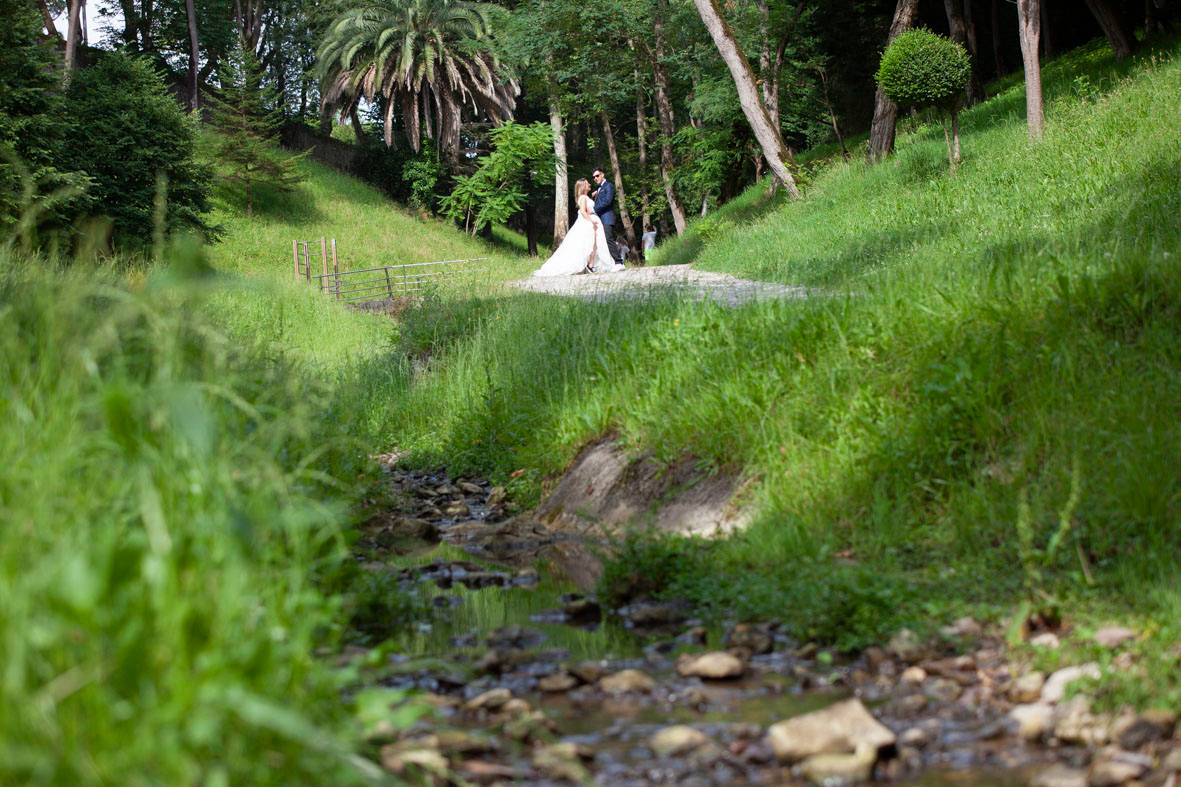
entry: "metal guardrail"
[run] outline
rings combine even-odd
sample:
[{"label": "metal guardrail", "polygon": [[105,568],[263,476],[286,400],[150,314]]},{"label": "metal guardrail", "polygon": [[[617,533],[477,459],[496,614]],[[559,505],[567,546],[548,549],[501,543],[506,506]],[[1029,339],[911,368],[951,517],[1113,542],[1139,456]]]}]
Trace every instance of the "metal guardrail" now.
[{"label": "metal guardrail", "polygon": [[405,263],[347,271],[340,271],[335,238],[330,241],[320,238],[321,273],[312,274],[311,241],[293,241],[293,258],[295,278],[316,284],[320,291],[331,295],[337,300],[348,303],[375,303],[422,294],[434,286],[467,270],[470,265],[487,261],[488,257]]}]

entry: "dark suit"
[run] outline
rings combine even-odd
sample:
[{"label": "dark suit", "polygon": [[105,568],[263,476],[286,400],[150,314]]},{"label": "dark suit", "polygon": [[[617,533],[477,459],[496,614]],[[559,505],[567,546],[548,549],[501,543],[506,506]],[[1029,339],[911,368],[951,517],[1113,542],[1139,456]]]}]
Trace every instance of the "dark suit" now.
[{"label": "dark suit", "polygon": [[623,261],[620,250],[613,237],[616,219],[615,206],[615,188],[612,182],[607,179],[597,189],[594,201],[594,209],[603,224],[609,252],[612,258],[622,265]]}]

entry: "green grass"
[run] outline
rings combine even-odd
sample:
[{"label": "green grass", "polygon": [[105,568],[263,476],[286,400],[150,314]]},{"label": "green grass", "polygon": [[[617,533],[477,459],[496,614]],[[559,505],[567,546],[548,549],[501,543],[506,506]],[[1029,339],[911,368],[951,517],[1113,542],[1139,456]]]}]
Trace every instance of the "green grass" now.
[{"label": "green grass", "polygon": [[[445,462],[463,472],[486,472],[511,481],[520,499],[529,503],[587,440],[610,433],[663,459],[694,456],[701,466],[752,478],[757,520],[747,532],[677,560],[666,589],[722,612],[783,619],[801,636],[859,646],[902,624],[931,627],[966,609],[988,617],[1008,615],[1030,591],[1026,565],[1036,565],[1070,497],[1076,467],[1079,495],[1066,545],[1047,561],[1038,587],[1063,599],[1075,621],[1106,614],[1145,626],[1155,644],[1177,638],[1175,564],[1181,550],[1181,456],[1181,229],[1180,66],[1176,46],[1118,65],[1096,44],[1047,65],[1047,139],[1034,147],[1027,141],[1019,84],[963,114],[965,164],[950,177],[938,127],[903,128],[897,155],[879,167],[840,163],[817,176],[805,200],[720,230],[694,254],[707,269],[816,287],[820,294],[804,303],[767,303],[731,310],[658,296],[640,304],[586,304],[525,296],[477,301],[406,315],[404,330],[428,361],[406,390],[383,433],[424,463]],[[1027,500],[1029,545],[1019,549],[1018,513]],[[1176,678],[1161,694],[1181,699]]]}]

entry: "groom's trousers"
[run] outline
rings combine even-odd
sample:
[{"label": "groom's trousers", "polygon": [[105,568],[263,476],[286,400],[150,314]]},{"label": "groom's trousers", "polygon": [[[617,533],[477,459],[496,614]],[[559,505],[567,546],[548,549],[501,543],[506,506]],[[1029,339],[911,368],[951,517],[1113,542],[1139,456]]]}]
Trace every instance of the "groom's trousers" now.
[{"label": "groom's trousers", "polygon": [[604,222],[603,227],[609,253],[613,260],[620,264],[625,264],[618,245],[614,239],[614,223],[608,223]]}]

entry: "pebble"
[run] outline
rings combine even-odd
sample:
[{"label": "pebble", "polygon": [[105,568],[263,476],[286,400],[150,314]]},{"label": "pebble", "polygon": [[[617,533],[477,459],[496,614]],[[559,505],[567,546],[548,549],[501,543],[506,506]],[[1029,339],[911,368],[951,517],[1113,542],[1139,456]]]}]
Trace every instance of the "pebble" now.
[{"label": "pebble", "polygon": [[1041,701],[1049,703],[1056,703],[1061,701],[1065,695],[1066,688],[1069,684],[1082,678],[1091,678],[1098,679],[1101,675],[1098,665],[1094,663],[1088,663],[1081,666],[1071,666],[1060,669],[1053,673],[1046,681],[1041,693]]},{"label": "pebble", "polygon": [[1109,649],[1113,649],[1117,648],[1131,640],[1135,639],[1136,633],[1129,628],[1118,626],[1108,626],[1100,629],[1096,632],[1093,638],[1096,643],[1102,647]]},{"label": "pebble", "polygon": [[646,693],[652,692],[656,686],[656,682],[647,674],[637,669],[626,669],[619,672],[601,678],[598,683],[600,689],[609,694]]},{"label": "pebble", "polygon": [[513,698],[509,689],[501,687],[492,689],[484,692],[469,700],[464,706],[465,709],[470,711],[487,710],[496,710],[507,703]]},{"label": "pebble", "polygon": [[683,677],[696,677],[711,680],[722,680],[740,677],[745,672],[745,665],[743,661],[732,654],[724,651],[718,651],[692,656],[685,656],[678,660],[676,667],[677,672]]},{"label": "pebble", "polygon": [[538,684],[539,691],[550,693],[566,692],[576,687],[579,683],[578,679],[568,673],[563,671],[547,675],[539,679]]},{"label": "pebble", "polygon": [[460,481],[457,485],[459,489],[466,493],[474,495],[483,495],[484,492],[483,488],[476,484],[466,481]]},{"label": "pebble", "polygon": [[901,683],[917,685],[923,683],[927,678],[927,673],[922,667],[916,666],[912,666],[903,671],[900,679]]},{"label": "pebble", "polygon": [[870,779],[877,756],[877,747],[867,743],[863,743],[858,745],[853,753],[823,753],[808,757],[799,767],[801,773],[810,783],[824,787],[836,787],[861,783]]},{"label": "pebble", "polygon": [[930,736],[925,729],[918,727],[911,727],[903,732],[899,738],[899,742],[903,745],[918,748],[924,748],[930,741]]},{"label": "pebble", "polygon": [[1061,764],[1054,764],[1038,772],[1031,782],[1031,787],[1087,787],[1087,774],[1084,770]]},{"label": "pebble", "polygon": [[1107,717],[1091,713],[1089,700],[1082,696],[1076,696],[1070,700],[1062,703],[1055,709],[1054,720],[1054,736],[1064,742],[1094,746],[1104,744],[1110,737],[1110,721]]},{"label": "pebble", "polygon": [[940,633],[946,638],[952,639],[957,638],[979,638],[983,633],[982,626],[974,618],[968,617],[961,617],[951,624],[940,629]]},{"label": "pebble", "polygon": [[1039,703],[1017,705],[1009,712],[1008,717],[1018,736],[1027,741],[1037,741],[1047,734],[1051,728],[1053,721],[1053,707],[1047,704]]},{"label": "pebble", "polygon": [[1037,648],[1055,650],[1060,647],[1060,641],[1057,635],[1050,632],[1045,632],[1032,637],[1029,641],[1031,645]]},{"label": "pebble", "polygon": [[1088,780],[1091,787],[1115,787],[1138,778],[1146,772],[1151,764],[1151,760],[1145,760],[1126,752],[1117,750],[1103,752],[1092,765],[1089,774]]},{"label": "pebble", "polygon": [[1020,703],[1031,703],[1040,699],[1046,678],[1045,673],[1038,671],[1034,671],[1019,676],[1008,689],[1008,696],[1012,701]]},{"label": "pebble", "polygon": [[1181,745],[1172,749],[1163,757],[1161,765],[1163,770],[1176,772],[1181,770]]},{"label": "pebble", "polygon": [[1129,750],[1136,750],[1149,743],[1171,737],[1177,724],[1178,716],[1174,711],[1163,709],[1149,709],[1124,721],[1113,729],[1113,736],[1122,748]]},{"label": "pebble", "polygon": [[916,661],[922,653],[922,645],[917,635],[911,630],[904,628],[896,633],[890,640],[886,649],[902,661]]},{"label": "pebble", "polygon": [[686,725],[675,725],[663,729],[652,735],[648,742],[649,746],[658,757],[678,756],[693,750],[709,742],[708,736],[698,730]]}]

